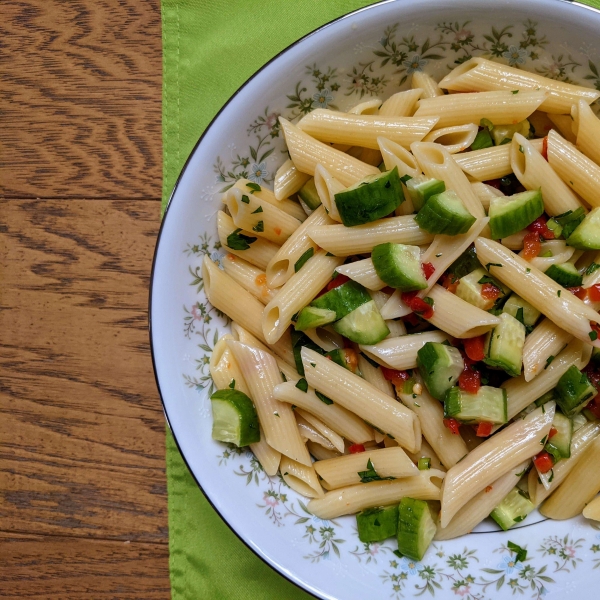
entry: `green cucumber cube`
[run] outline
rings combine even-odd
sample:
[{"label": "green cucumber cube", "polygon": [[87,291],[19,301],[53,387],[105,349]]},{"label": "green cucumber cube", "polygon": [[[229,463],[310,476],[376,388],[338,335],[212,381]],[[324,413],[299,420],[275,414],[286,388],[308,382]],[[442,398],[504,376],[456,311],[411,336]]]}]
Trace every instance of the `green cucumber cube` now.
[{"label": "green cucumber cube", "polygon": [[367,290],[360,284],[354,281],[350,280],[313,300],[309,306],[332,311],[336,313],[335,320],[339,320],[347,315],[363,304],[372,300]]},{"label": "green cucumber cube", "polygon": [[445,184],[443,181],[422,175],[414,177],[406,182],[406,187],[413,204],[415,211],[419,211],[432,196],[441,193],[445,191]]},{"label": "green cucumber cube", "polygon": [[533,327],[542,313],[525,300],[516,294],[513,293],[508,299],[504,305],[503,312],[510,314],[510,315],[523,323],[527,327]]},{"label": "green cucumber cube", "polygon": [[299,331],[303,331],[308,329],[312,329],[326,325],[336,320],[337,316],[336,311],[328,309],[315,307],[309,305],[300,311],[298,318],[295,324],[295,329]]},{"label": "green cucumber cube", "polygon": [[569,288],[581,286],[583,278],[582,278],[574,264],[568,262],[561,264],[552,264],[545,272],[549,277],[565,288]]},{"label": "green cucumber cube", "polygon": [[489,366],[501,368],[513,377],[519,377],[522,366],[523,350],[526,334],[526,330],[525,325],[507,313],[499,314],[500,324],[487,334],[486,341],[486,345],[488,349],[484,361]]},{"label": "green cucumber cube", "polygon": [[421,561],[435,534],[436,530],[436,525],[433,519],[427,501],[405,497],[401,501],[398,507],[398,530],[397,535],[398,545],[398,549],[401,554],[415,561]]},{"label": "green cucumber cube", "polygon": [[466,392],[457,387],[453,387],[447,390],[444,402],[444,417],[453,418],[463,423],[470,424],[484,423],[503,424],[507,422],[507,397],[505,389],[488,386],[481,386],[476,394]]},{"label": "green cucumber cube", "polygon": [[377,274],[387,285],[405,292],[426,289],[428,285],[421,266],[419,247],[393,243],[378,244],[373,248],[371,257]]},{"label": "green cucumber cube", "polygon": [[315,183],[314,178],[310,178],[301,188],[298,193],[299,198],[307,205],[309,209],[314,210],[318,208],[321,204],[321,201],[317,191]]},{"label": "green cucumber cube", "polygon": [[503,530],[506,531],[518,523],[523,521],[534,509],[534,505],[523,491],[515,487],[502,501],[494,510],[490,515]]},{"label": "green cucumber cube", "polygon": [[552,426],[557,432],[551,437],[547,441],[544,449],[553,456],[556,462],[562,459],[571,457],[571,443],[573,432],[573,420],[556,411]]},{"label": "green cucumber cube", "polygon": [[258,416],[252,400],[241,391],[233,389],[223,389],[214,393],[211,397],[213,419],[212,438],[216,440],[234,444],[239,447],[246,446],[260,441],[260,433]]},{"label": "green cucumber cube", "polygon": [[358,535],[361,542],[365,543],[378,542],[396,536],[398,527],[398,505],[384,507],[372,508],[359,512],[356,516]]},{"label": "green cucumber cube", "polygon": [[540,190],[534,191],[526,191],[509,196],[493,198],[490,205],[489,212],[490,219],[489,223],[492,239],[498,239],[505,238],[518,232],[524,229],[544,213],[544,206],[542,196]]},{"label": "green cucumber cube", "polygon": [[368,345],[375,344],[379,342],[389,335],[390,331],[376,306],[375,302],[373,300],[363,304],[332,325],[334,330],[351,341],[360,344]]},{"label": "green cucumber cube", "polygon": [[567,244],[581,250],[595,250],[600,249],[600,208],[594,208],[591,212],[587,214],[582,222],[577,226],[573,232],[567,239]]},{"label": "green cucumber cube", "polygon": [[557,404],[565,415],[572,416],[581,411],[598,392],[592,384],[585,373],[582,372],[573,364],[563,375],[559,380],[555,389],[557,397]]},{"label": "green cucumber cube", "polygon": [[420,228],[433,234],[442,234],[451,236],[466,233],[477,219],[468,211],[461,199],[455,192],[449,190],[442,193],[430,197],[415,217],[415,221]]},{"label": "green cucumber cube", "polygon": [[431,396],[439,400],[443,400],[447,390],[455,384],[464,369],[464,361],[460,352],[457,348],[445,344],[434,342],[427,342],[417,353],[417,365],[422,378]]}]

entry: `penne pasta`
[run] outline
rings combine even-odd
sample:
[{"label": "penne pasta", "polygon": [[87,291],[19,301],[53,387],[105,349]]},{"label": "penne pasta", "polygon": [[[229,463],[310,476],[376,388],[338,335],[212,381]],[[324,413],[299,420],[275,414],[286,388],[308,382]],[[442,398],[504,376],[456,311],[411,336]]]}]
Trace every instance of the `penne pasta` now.
[{"label": "penne pasta", "polygon": [[296,415],[300,417],[309,424],[321,435],[329,441],[333,449],[341,453],[344,452],[345,447],[343,438],[319,419],[310,413],[297,407],[295,409]]},{"label": "penne pasta", "polygon": [[418,475],[419,471],[403,449],[397,446],[391,448],[375,449],[318,462],[314,464],[315,471],[323,481],[327,490],[340,488],[361,483],[361,472],[369,470],[369,461],[379,477],[399,479]]},{"label": "penne pasta", "polygon": [[[443,471],[443,472],[447,471],[446,467],[443,465],[433,449],[424,437],[422,441],[421,448],[417,453],[406,453],[416,465],[420,458],[429,458],[431,462],[430,468]],[[395,442],[386,437],[385,443],[389,440],[390,443],[394,444]]]},{"label": "penne pasta", "polygon": [[438,116],[416,117],[403,117],[344,113],[326,109],[316,109],[303,117],[297,127],[314,138],[323,142],[352,145],[367,148],[378,149],[377,138],[382,136],[407,148],[413,142],[422,140],[438,121]]},{"label": "penne pasta", "polygon": [[600,521],[600,497],[596,497],[587,504],[583,510],[583,516],[587,518],[587,519],[591,519],[596,521]]},{"label": "penne pasta", "polygon": [[283,479],[290,488],[303,495],[309,498],[320,498],[324,497],[324,493],[314,469],[312,466],[307,466],[296,461],[289,459],[286,455],[281,458],[280,471]]},{"label": "penne pasta", "polygon": [[274,355],[283,373],[287,378],[291,368],[292,377],[297,377],[293,352],[291,345],[291,341],[289,331],[275,344],[267,346],[237,323],[233,322],[231,326],[233,336],[235,340],[247,345],[257,348]]},{"label": "penne pasta", "polygon": [[281,453],[270,446],[267,441],[262,426],[260,429],[260,434],[261,438],[259,442],[250,445],[251,450],[267,475],[272,477],[276,475],[279,469],[282,456]]},{"label": "penne pasta", "polygon": [[379,367],[373,365],[361,354],[358,355],[358,365],[360,373],[365,380],[385,394],[395,399],[395,394],[393,388],[392,383],[384,377],[383,373]]},{"label": "penne pasta", "polygon": [[328,352],[340,348],[344,348],[344,341],[342,336],[336,332],[330,327],[320,327],[306,330],[303,333],[322,349]]},{"label": "penne pasta", "polygon": [[378,114],[379,110],[382,105],[382,100],[378,98],[374,98],[360,103],[354,106],[346,112],[354,115],[358,115],[367,114],[371,115]]},{"label": "penne pasta", "polygon": [[562,329],[550,320],[546,318],[542,320],[526,338],[523,350],[523,370],[524,378],[526,382],[530,381],[544,370],[548,365],[548,360],[553,360],[574,337]]},{"label": "penne pasta", "polygon": [[338,404],[366,420],[383,433],[391,436],[402,446],[413,452],[420,448],[421,432],[418,420],[412,412],[361,378],[304,346],[300,351],[305,371],[305,377],[309,384]]},{"label": "penne pasta", "polygon": [[290,156],[296,167],[300,171],[314,176],[316,165],[321,164],[345,186],[350,186],[366,177],[366,176],[379,173],[377,168],[362,162],[313,138],[285,119],[280,117],[279,121],[283,131]]},{"label": "penne pasta", "polygon": [[497,242],[479,237],[475,242],[478,257],[481,263],[489,266],[488,270],[495,277],[532,305],[567,332],[587,343],[600,347],[600,339],[590,340],[591,329],[590,322],[598,323],[600,318],[599,314],[575,296],[541,272],[530,266],[528,262],[510,251]]},{"label": "penne pasta", "polygon": [[371,258],[367,258],[356,262],[344,264],[336,269],[338,273],[342,274],[359,283],[368,289],[376,291],[380,290],[388,285],[380,279],[376,271]]},{"label": "penne pasta", "polygon": [[501,191],[494,187],[490,185],[479,182],[472,182],[471,185],[473,191],[479,199],[485,211],[488,211],[492,199],[499,197],[504,197],[504,195]]},{"label": "penne pasta", "polygon": [[320,164],[315,167],[314,182],[319,198],[326,211],[330,219],[339,223],[342,221],[335,201],[335,195],[345,189],[345,186],[339,181],[330,175],[330,173]]},{"label": "penne pasta", "polygon": [[[239,179],[229,191],[225,193],[225,198],[234,190],[238,190],[242,195],[253,196],[261,203],[266,202],[295,218],[301,221],[306,220],[306,214],[299,204],[287,198],[278,199],[274,193],[263,185],[263,186],[256,185],[246,179]],[[251,187],[247,187],[249,183]]]},{"label": "penne pasta", "polygon": [[595,163],[600,165],[600,148],[598,142],[600,139],[600,120],[584,100],[580,100],[572,106],[571,111],[573,132],[576,138],[575,143],[576,147],[585,155]]},{"label": "penne pasta", "polygon": [[[454,91],[469,91],[510,90],[509,94],[516,90],[547,90],[547,96],[539,106],[540,110],[549,113],[570,114],[571,105],[577,103],[580,99],[590,104],[600,97],[600,92],[589,88],[559,81],[520,69],[477,57],[464,62],[440,81],[440,87]],[[513,120],[507,120],[502,123],[511,123]],[[521,96],[523,92],[519,92],[516,96]]]},{"label": "penne pasta", "polygon": [[463,151],[470,147],[474,141],[479,129],[477,125],[473,123],[460,125],[438,129],[432,131],[426,135],[423,141],[440,144],[451,154],[455,154]]},{"label": "penne pasta", "polygon": [[[400,145],[385,138],[379,136],[378,142],[386,170],[391,170],[396,167],[400,177],[407,175],[414,177],[422,173],[413,155],[405,148]],[[405,202],[401,206],[410,200],[405,198]]]},{"label": "penne pasta", "polygon": [[274,182],[274,195],[277,200],[282,200],[291,196],[299,191],[306,182],[310,179],[310,175],[300,172],[295,166],[292,160],[288,159],[280,166],[275,175]]},{"label": "penne pasta", "polygon": [[411,87],[414,89],[422,89],[422,98],[431,98],[443,95],[444,93],[435,80],[427,73],[420,71],[415,71],[412,76],[411,81]]},{"label": "penne pasta", "polygon": [[325,460],[336,457],[342,455],[336,451],[329,450],[321,446],[310,441],[307,441],[307,447],[311,455],[317,460]]},{"label": "penne pasta", "polygon": [[555,403],[551,401],[532,412],[523,419],[518,420],[484,442],[472,451],[459,463],[454,466],[447,472],[441,495],[441,508],[440,527],[445,528],[460,509],[477,494],[513,468],[539,453],[541,440],[548,435],[555,412]]},{"label": "penne pasta", "polygon": [[384,101],[379,110],[379,115],[389,117],[408,117],[412,115],[416,109],[416,105],[423,92],[423,89],[413,89],[394,93],[391,97]]},{"label": "penne pasta", "polygon": [[384,506],[398,503],[404,497],[408,497],[427,500],[438,500],[440,496],[440,489],[432,480],[441,480],[445,475],[442,471],[430,470],[421,472],[416,476],[394,481],[375,481],[334,490],[325,494],[324,498],[310,501],[307,506],[308,510],[318,518],[330,520],[344,515],[353,514],[374,506]]},{"label": "penne pasta", "polygon": [[553,129],[557,130],[565,139],[574,144],[576,143],[576,136],[573,131],[573,120],[570,114],[548,114],[549,119],[553,125]]},{"label": "penne pasta", "polygon": [[256,267],[233,254],[229,253],[221,259],[220,263],[227,274],[262,303],[266,304],[275,297],[277,290],[268,287],[266,273]]},{"label": "penne pasta", "polygon": [[[550,240],[541,243],[540,255],[535,257],[528,261],[530,265],[543,272],[545,272],[552,264],[561,264],[571,260],[576,251],[573,247],[567,246],[566,242],[562,240]],[[544,254],[550,254],[550,256],[544,256]]]}]

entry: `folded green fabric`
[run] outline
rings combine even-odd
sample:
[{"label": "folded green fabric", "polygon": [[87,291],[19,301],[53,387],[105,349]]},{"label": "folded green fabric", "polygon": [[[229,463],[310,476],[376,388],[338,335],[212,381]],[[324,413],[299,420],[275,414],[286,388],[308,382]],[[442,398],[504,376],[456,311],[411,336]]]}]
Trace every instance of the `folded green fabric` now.
[{"label": "folded green fabric", "polygon": [[[182,166],[197,140],[214,115],[242,83],[274,55],[305,34],[336,17],[372,3],[365,0],[265,0],[257,3],[246,0],[162,0],[163,48],[163,136],[164,152],[163,209]],[[305,600],[311,597],[273,571],[240,542],[211,507],[197,486],[180,456],[171,434],[167,431],[167,472],[169,511],[170,568],[173,600],[273,600]],[[600,0],[587,0],[587,4],[600,9]]]}]

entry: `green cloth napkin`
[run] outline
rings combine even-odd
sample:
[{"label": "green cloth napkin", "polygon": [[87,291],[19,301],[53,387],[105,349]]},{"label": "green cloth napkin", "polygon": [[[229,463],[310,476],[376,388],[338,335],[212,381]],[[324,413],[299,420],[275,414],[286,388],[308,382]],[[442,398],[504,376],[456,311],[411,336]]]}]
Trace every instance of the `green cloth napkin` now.
[{"label": "green cloth napkin", "polygon": [[[366,0],[266,0],[162,0],[163,50],[163,145],[164,151],[163,210],[185,160],[204,129],[225,102],[252,74],[277,53],[302,36],[336,17],[372,3]],[[167,470],[169,521],[170,568],[173,600],[306,600],[311,597],[273,571],[240,542],[211,507],[197,486],[180,455],[169,430],[167,436]],[[600,0],[586,0],[589,5],[600,8]]]}]

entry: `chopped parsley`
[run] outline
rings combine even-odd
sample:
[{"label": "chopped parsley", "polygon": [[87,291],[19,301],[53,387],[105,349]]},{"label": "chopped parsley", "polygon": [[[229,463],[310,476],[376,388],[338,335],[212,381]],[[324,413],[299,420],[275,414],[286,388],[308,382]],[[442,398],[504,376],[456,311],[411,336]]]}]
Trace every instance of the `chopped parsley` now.
[{"label": "chopped parsley", "polygon": [[232,379],[228,387],[231,389],[235,389],[235,379]]},{"label": "chopped parsley", "polygon": [[238,228],[228,235],[227,239],[226,246],[234,250],[246,250],[250,248],[250,244],[254,243],[258,239],[255,237],[251,237],[240,233],[242,230]]},{"label": "chopped parsley", "polygon": [[251,190],[251,194],[255,192],[259,192],[262,190],[261,186],[255,183],[252,183],[250,182],[246,184],[246,187]]},{"label": "chopped parsley", "polygon": [[297,272],[301,269],[304,265],[314,254],[314,248],[310,247],[306,252],[304,252],[296,262],[294,266],[294,271]]},{"label": "chopped parsley", "polygon": [[401,182],[406,184],[408,181],[412,179],[412,176],[411,176],[407,174],[399,178]]},{"label": "chopped parsley", "polygon": [[328,405],[334,404],[333,403],[333,401],[329,398],[323,394],[318,391],[315,391],[316,396],[323,402]]},{"label": "chopped parsley", "polygon": [[248,196],[246,195],[242,195],[241,200],[244,203],[249,204],[250,201]]},{"label": "chopped parsley", "polygon": [[555,357],[554,355],[551,355],[547,358],[546,362],[546,366],[545,364],[544,370],[547,369],[550,364],[551,364]]},{"label": "chopped parsley", "polygon": [[511,93],[514,95],[519,93],[519,90],[513,90]]},{"label": "chopped parsley", "polygon": [[508,541],[507,545],[508,549],[516,554],[515,562],[524,562],[527,557],[527,551],[516,544],[510,541]]},{"label": "chopped parsley", "polygon": [[589,332],[589,336],[591,340],[592,341],[596,341],[596,340],[598,337],[597,331],[593,330]]},{"label": "chopped parsley", "polygon": [[557,293],[557,295],[560,299],[561,295],[561,290],[558,290]]},{"label": "chopped parsley", "polygon": [[262,206],[259,206],[256,210],[251,213],[252,214],[262,213],[263,211],[263,210]]},{"label": "chopped parsley", "polygon": [[590,275],[600,268],[600,264],[593,262],[587,267],[587,268],[585,272],[586,275]]},{"label": "chopped parsley", "polygon": [[308,388],[308,384],[306,380],[307,379],[301,378],[297,383],[295,387],[306,393]]},{"label": "chopped parsley", "polygon": [[485,265],[486,270],[488,270],[489,271],[492,266],[498,267],[502,267],[502,264],[496,263],[492,263],[490,262]]},{"label": "chopped parsley", "polygon": [[264,222],[261,220],[251,229],[256,232],[264,232]]},{"label": "chopped parsley", "polygon": [[360,477],[361,483],[367,483],[372,481],[391,480],[396,479],[393,477],[387,477],[383,478],[378,475],[372,462],[371,459],[368,459],[367,466],[367,470],[358,472],[358,476]]}]

